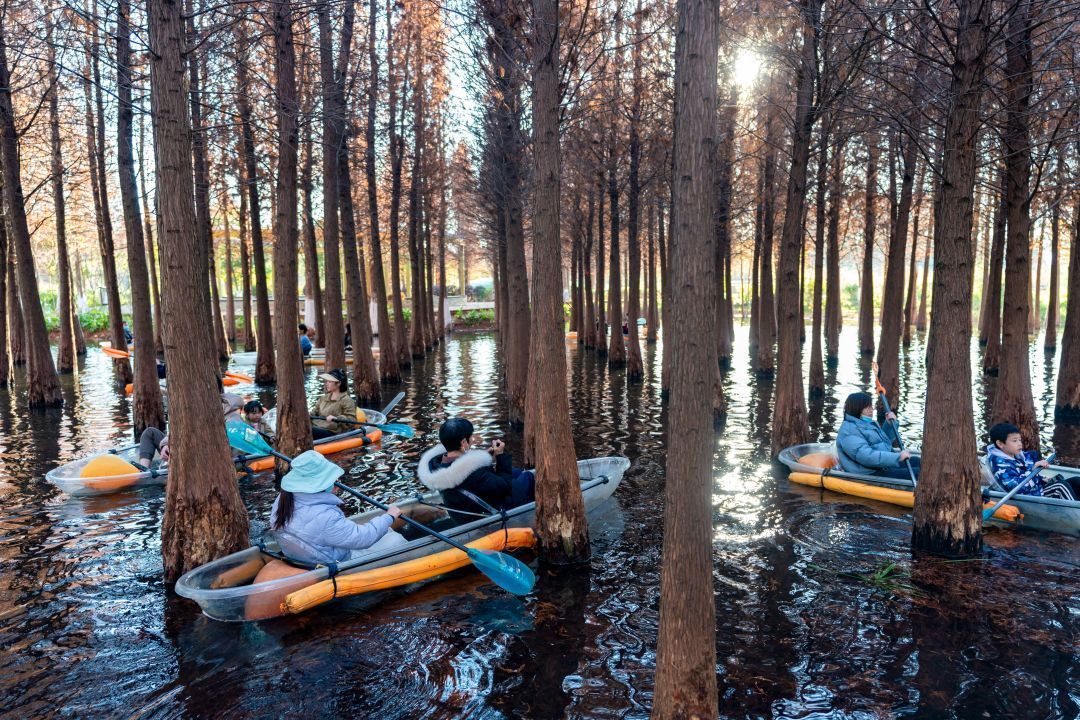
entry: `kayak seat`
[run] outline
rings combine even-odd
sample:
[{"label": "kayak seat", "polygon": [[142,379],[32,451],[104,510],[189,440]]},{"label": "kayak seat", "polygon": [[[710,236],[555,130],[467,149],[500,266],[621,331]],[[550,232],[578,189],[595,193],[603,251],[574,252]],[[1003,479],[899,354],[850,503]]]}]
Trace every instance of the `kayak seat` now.
[{"label": "kayak seat", "polygon": [[85,464],[80,473],[80,477],[85,478],[114,477],[134,474],[140,472],[131,463],[116,455],[107,453],[95,457]]},{"label": "kayak seat", "polygon": [[801,464],[816,468],[825,469],[832,469],[838,465],[837,459],[831,452],[815,452],[803,456],[798,460]]}]

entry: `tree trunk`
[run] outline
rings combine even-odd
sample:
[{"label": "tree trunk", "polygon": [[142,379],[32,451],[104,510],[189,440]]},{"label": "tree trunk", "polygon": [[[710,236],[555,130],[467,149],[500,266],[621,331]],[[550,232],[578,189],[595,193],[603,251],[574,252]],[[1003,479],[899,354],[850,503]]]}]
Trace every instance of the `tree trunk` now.
[{"label": "tree trunk", "polygon": [[845,138],[841,138],[837,144],[833,154],[830,178],[827,236],[826,295],[825,320],[825,341],[826,363],[835,367],[839,358],[839,339],[842,322],[841,296],[839,262],[839,222],[843,188],[843,161]]},{"label": "tree trunk", "polygon": [[227,187],[223,187],[223,199],[222,216],[224,227],[225,257],[225,278],[226,312],[225,322],[226,328],[226,341],[233,347],[236,342],[236,319],[234,293],[232,240],[230,216],[231,204],[229,199]]},{"label": "tree trunk", "polygon": [[[655,203],[648,201],[647,231],[648,253],[647,271],[648,297],[647,325],[646,340],[647,344],[655,344],[657,340],[658,308],[657,278],[656,265],[656,210]],[[588,272],[588,253],[586,250],[585,263],[586,272]]]},{"label": "tree trunk", "polygon": [[[394,346],[397,351],[398,362],[401,367],[411,367],[411,358],[406,331],[402,293],[400,263],[399,220],[402,185],[402,168],[404,157],[404,141],[399,126],[398,105],[398,80],[395,76],[395,69],[390,39],[392,35],[390,10],[387,14],[387,55],[389,96],[388,101],[389,135],[389,145],[391,172],[391,194],[388,220],[390,227],[391,277],[392,304],[394,315]],[[380,354],[385,355],[387,350],[382,350]]]},{"label": "tree trunk", "polygon": [[1035,282],[1032,288],[1032,302],[1029,315],[1030,319],[1029,328],[1029,334],[1033,336],[1037,335],[1039,328],[1041,316],[1041,309],[1040,305],[1041,297],[1041,278],[1043,261],[1044,239],[1044,234],[1040,228],[1038,243],[1038,252],[1035,264]]},{"label": "tree trunk", "polygon": [[[340,171],[338,166],[344,134],[345,117],[341,115],[344,101],[339,98],[340,88],[334,64],[334,48],[330,19],[330,8],[327,0],[319,0],[315,5],[318,22],[320,82],[322,97],[322,121],[323,257],[325,277],[324,301],[325,305],[324,329],[325,351],[325,370],[345,368],[344,323],[342,316],[341,261],[341,245],[339,223]],[[342,48],[342,53],[348,53],[348,48]]]},{"label": "tree trunk", "polygon": [[377,46],[377,24],[378,10],[377,3],[371,1],[368,5],[368,36],[367,43],[369,66],[369,81],[367,91],[367,114],[365,130],[365,173],[369,215],[368,219],[371,245],[371,268],[377,307],[380,354],[379,367],[380,380],[384,384],[396,384],[401,380],[394,334],[389,317],[380,232],[378,200],[378,185],[375,153],[379,72]]},{"label": "tree trunk", "polygon": [[[275,245],[274,260],[274,291],[277,301],[274,315],[275,333],[278,338],[290,338],[299,322],[296,299],[298,295],[298,148],[299,142],[298,119],[299,106],[295,76],[295,55],[292,31],[292,12],[290,0],[272,0],[273,14],[275,62],[275,84],[278,125],[276,198],[274,228]],[[280,372],[277,387],[278,421],[275,448],[283,454],[292,457],[312,448],[311,423],[307,408],[303,371],[303,362],[298,342],[288,341],[277,349],[276,365]],[[286,464],[278,460],[278,473],[285,472]]]},{"label": "tree trunk", "polygon": [[919,309],[915,323],[916,329],[920,332],[925,331],[927,326],[927,296],[930,261],[932,250],[931,243],[928,241],[924,256],[921,291],[920,294]]},{"label": "tree trunk", "polygon": [[[250,84],[246,65],[247,57],[240,57],[237,62],[236,73],[238,90],[236,103],[241,122],[245,181],[249,211],[253,272],[255,277],[257,354],[256,360],[255,381],[261,384],[273,384],[276,380],[272,322],[269,303],[266,266],[263,243],[258,182],[258,168],[249,94]],[[238,24],[236,41],[239,46],[245,43],[242,26]]]},{"label": "tree trunk", "polygon": [[215,387],[215,369],[206,361],[213,347],[207,317],[205,246],[198,234],[194,198],[191,138],[186,92],[184,51],[186,46],[180,0],[156,0],[149,5],[149,33],[151,68],[151,103],[158,188],[169,189],[159,195],[158,231],[163,253],[164,316],[167,329],[165,353],[169,369],[171,461],[163,521],[161,547],[166,582],[173,583],[182,573],[219,557],[239,550],[248,545],[248,518],[240,495],[222,422],[219,397]]},{"label": "tree trunk", "polygon": [[1059,308],[1059,256],[1060,236],[1059,232],[1061,193],[1060,176],[1060,158],[1059,160],[1059,178],[1051,210],[1051,238],[1050,273],[1048,295],[1048,306],[1044,342],[1044,349],[1050,351],[1056,349]]},{"label": "tree trunk", "polygon": [[909,347],[911,340],[911,332],[914,319],[917,278],[917,259],[920,229],[920,218],[922,202],[922,191],[924,178],[920,176],[917,185],[917,194],[913,204],[912,213],[912,228],[911,251],[908,272],[907,288],[904,309],[903,336],[903,347]]},{"label": "tree trunk", "polygon": [[778,126],[773,110],[766,109],[766,154],[762,168],[761,253],[759,258],[758,309],[758,323],[756,365],[757,373],[771,376],[775,369],[775,358],[774,349],[777,339],[776,304],[774,292],[773,251],[775,240],[776,192],[776,149],[779,143]]},{"label": "tree trunk", "polygon": [[[9,332],[9,318],[13,307],[18,301],[12,292],[13,286],[9,282],[9,278],[11,266],[8,261],[9,256],[8,237],[4,220],[3,202],[0,202],[0,389],[7,389],[12,383],[12,368],[8,342]],[[15,250],[10,250],[12,256]]]},{"label": "tree trunk", "polygon": [[868,159],[867,163],[864,220],[864,252],[863,256],[860,287],[859,328],[858,332],[860,351],[862,355],[874,355],[874,307],[873,258],[876,222],[875,201],[877,194],[877,181],[878,139],[874,134],[867,138]]},{"label": "tree trunk", "polygon": [[137,438],[147,427],[165,428],[165,414],[157,370],[155,345],[151,340],[154,336],[150,291],[138,190],[134,166],[131,50],[130,39],[130,5],[128,0],[117,0],[116,53],[118,110],[117,121],[117,149],[118,171],[125,229],[128,248],[128,264],[131,286],[132,328],[135,337],[140,339],[133,348],[134,370],[133,413],[134,434]]},{"label": "tree trunk", "polygon": [[956,51],[951,66],[950,100],[945,123],[941,177],[935,199],[934,243],[935,267],[932,317],[928,343],[926,403],[922,453],[922,471],[915,491],[912,538],[912,550],[940,555],[963,556],[977,553],[981,546],[980,484],[972,409],[970,362],[973,248],[972,227],[972,197],[975,180],[981,94],[988,38],[987,20],[991,6],[978,0],[960,0],[958,9]]},{"label": "tree trunk", "polygon": [[423,358],[426,351],[424,333],[425,317],[423,281],[421,222],[421,187],[423,180],[423,139],[424,107],[423,103],[424,87],[423,66],[424,62],[422,38],[418,31],[416,41],[416,74],[412,90],[413,110],[413,148],[409,195],[408,244],[410,271],[410,286],[412,318],[409,335],[409,350],[414,359]]},{"label": "tree trunk", "polygon": [[[19,367],[26,364],[26,338],[18,277],[17,260],[18,251],[14,238],[11,238],[7,255],[7,321],[11,363],[12,367]],[[9,237],[6,218],[8,211],[0,205],[0,232]]]},{"label": "tree trunk", "polygon": [[607,174],[607,186],[610,209],[610,249],[608,273],[607,322],[610,329],[607,352],[608,368],[619,368],[626,366],[626,344],[621,330],[622,326],[623,312],[621,297],[621,266],[619,249],[620,227],[619,190],[617,172],[615,142],[613,137],[609,151],[609,158]]},{"label": "tree trunk", "polygon": [[714,439],[709,388],[710,376],[701,369],[717,366],[714,342],[700,342],[715,333],[714,293],[716,288],[713,219],[716,198],[713,177],[717,81],[718,5],[700,0],[678,0],[675,59],[675,91],[672,242],[671,254],[682,261],[670,264],[671,284],[680,289],[669,297],[673,306],[664,329],[671,345],[669,424],[661,579],[660,616],[653,717],[660,718],[718,717],[715,637],[716,625],[712,554],[712,495],[711,474]]},{"label": "tree trunk", "polygon": [[994,221],[991,254],[988,261],[987,295],[983,303],[985,309],[986,343],[983,355],[983,369],[985,373],[996,375],[1000,367],[1001,349],[1001,323],[1002,319],[1001,296],[1002,268],[1005,250],[1007,204],[1005,198],[1005,174],[1001,171]]},{"label": "tree trunk", "polygon": [[582,340],[585,348],[595,348],[597,344],[597,317],[592,278],[592,251],[594,240],[594,221],[596,208],[594,188],[590,184],[587,190],[587,213],[585,221],[585,239],[582,251],[582,261],[584,268],[583,286],[584,302],[584,336]]},{"label": "tree trunk", "polygon": [[242,296],[242,307],[244,342],[244,349],[248,352],[254,351],[256,347],[252,324],[251,289],[251,269],[250,265],[247,200],[246,183],[244,177],[245,171],[242,163],[238,168],[238,180],[240,185],[239,226],[239,231]]},{"label": "tree trunk", "polygon": [[1039,429],[1031,390],[1027,322],[1030,310],[1030,165],[1029,109],[1032,85],[1030,0],[1020,0],[1016,13],[1010,20],[1010,30],[1006,37],[1006,57],[1008,83],[1006,90],[1006,126],[1003,139],[1006,156],[1006,187],[1007,223],[1005,285],[1002,321],[1002,359],[994,397],[992,416],[994,422],[1011,422],[1020,428],[1025,448],[1038,450],[1039,446]]},{"label": "tree trunk", "polygon": [[535,418],[536,446],[536,498],[539,551],[544,560],[558,564],[587,562],[590,551],[588,529],[577,467],[573,454],[562,451],[560,440],[570,422],[563,326],[560,223],[559,70],[558,0],[534,0],[532,25],[534,54],[533,85],[534,164],[536,181],[533,208],[533,303],[537,351],[533,358],[535,374],[544,380],[545,393]]},{"label": "tree trunk", "polygon": [[195,25],[193,0],[188,0],[187,7],[188,47],[193,49],[187,55],[189,69],[190,99],[196,216],[198,233],[206,249],[200,256],[206,258],[204,283],[210,313],[205,319],[212,329],[212,350],[207,360],[228,360],[229,352],[222,325],[216,277],[216,264],[209,196],[210,184],[209,166],[206,147],[206,131],[203,125],[202,113],[205,66],[206,62],[204,53],[199,50],[200,38]]},{"label": "tree trunk", "polygon": [[1055,401],[1055,417],[1059,419],[1075,420],[1080,417],[1080,203],[1074,203],[1068,273],[1067,278],[1066,312],[1063,329]]},{"label": "tree trunk", "polygon": [[[56,48],[53,20],[46,17],[47,45],[48,102],[49,108],[51,159],[51,175],[57,250],[57,273],[58,279],[57,314],[59,322],[59,340],[57,356],[57,370],[61,373],[70,373],[76,368],[76,361],[70,275],[64,191],[64,166],[62,153],[58,96],[59,92],[56,64]],[[3,350],[5,368],[7,351],[6,343]]]},{"label": "tree trunk", "polygon": [[817,116],[813,104],[817,40],[817,30],[820,19],[822,0],[802,0],[803,34],[802,60],[796,74],[796,96],[790,166],[784,223],[782,227],[778,305],[779,310],[776,396],[773,416],[772,449],[774,455],[789,446],[809,440],[809,428],[802,373],[800,273],[799,263],[803,245],[803,218],[807,187],[807,172],[812,131]]},{"label": "tree trunk", "polygon": [[147,263],[149,271],[151,294],[153,305],[154,341],[156,353],[160,354],[164,352],[161,299],[158,276],[158,266],[154,244],[154,240],[145,174],[146,165],[145,158],[145,127],[144,116],[140,114],[139,130],[140,134],[139,157],[139,183],[143,191],[140,200],[140,207],[142,214],[143,228],[147,254]]},{"label": "tree trunk", "polygon": [[[107,297],[109,320],[110,340],[113,347],[126,350],[127,344],[123,328],[124,324],[118,286],[113,229],[106,185],[104,120],[105,116],[98,56],[100,52],[96,24],[92,23],[93,32],[92,40],[87,49],[88,59],[88,71],[84,77],[83,86],[86,103],[86,134],[92,194],[96,213],[98,238]],[[118,384],[132,383],[133,378],[132,369],[128,358],[113,358],[113,364]],[[96,98],[91,88],[92,82],[97,84]],[[96,106],[97,117],[93,114]]]},{"label": "tree trunk", "polygon": [[632,68],[632,87],[629,135],[629,155],[627,239],[628,271],[627,325],[629,332],[626,344],[627,381],[643,380],[644,372],[637,321],[641,313],[640,288],[641,251],[639,237],[639,226],[641,187],[640,181],[641,147],[640,129],[642,110],[643,83],[642,72],[642,47],[645,41],[642,32],[643,13],[641,0],[637,0],[633,21],[633,45],[631,54]]},{"label": "tree trunk", "polygon": [[598,198],[597,217],[597,307],[597,328],[596,347],[598,356],[606,359],[608,346],[607,329],[607,312],[604,287],[605,277],[605,255],[604,251],[605,231],[605,194],[603,184],[603,173],[598,173],[596,190]]},{"label": "tree trunk", "polygon": [[50,350],[48,334],[39,298],[30,233],[27,221],[25,203],[20,174],[19,142],[15,124],[10,76],[6,47],[7,39],[6,30],[0,18],[0,157],[2,163],[4,204],[8,215],[7,222],[12,236],[13,254],[17,255],[18,289],[25,322],[27,405],[32,408],[61,406],[63,402],[59,380]]},{"label": "tree trunk", "polygon": [[312,174],[313,156],[311,131],[312,123],[308,122],[305,126],[301,180],[303,228],[303,239],[305,266],[305,297],[312,299],[314,306],[314,317],[305,317],[305,321],[309,326],[314,325],[316,332],[316,343],[325,348],[325,316],[324,303],[319,271],[319,258],[312,207]]},{"label": "tree trunk", "polygon": [[725,78],[725,84],[733,88],[724,100],[719,115],[719,127],[720,141],[717,146],[717,168],[716,172],[717,196],[716,226],[717,240],[717,317],[717,344],[718,362],[723,369],[729,367],[731,363],[733,330],[732,289],[728,272],[731,261],[731,213],[732,183],[735,143],[736,113],[738,105],[737,91],[729,78]]},{"label": "tree trunk", "polygon": [[808,378],[808,394],[811,399],[823,396],[825,387],[824,367],[822,357],[822,287],[824,264],[826,212],[826,193],[828,181],[828,153],[829,133],[827,129],[823,129],[820,136],[818,162],[818,170],[815,205],[815,248],[812,311],[811,349]]}]

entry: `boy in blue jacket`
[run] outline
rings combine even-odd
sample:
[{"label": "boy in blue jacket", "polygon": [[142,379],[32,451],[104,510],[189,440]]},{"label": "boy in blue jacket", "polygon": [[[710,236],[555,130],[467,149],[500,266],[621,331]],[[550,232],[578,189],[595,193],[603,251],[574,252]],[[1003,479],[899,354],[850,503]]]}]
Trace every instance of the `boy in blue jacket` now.
[{"label": "boy in blue jacket", "polygon": [[[1043,469],[1049,467],[1049,462],[1041,459],[1038,452],[1023,450],[1022,436],[1018,427],[1009,423],[999,423],[990,428],[989,435],[991,442],[987,449],[990,468],[997,485],[1004,491],[1010,491],[1036,468]],[[1048,478],[1039,473],[1017,492],[1023,495],[1041,496],[1073,501],[1080,499],[1080,478],[1067,478],[1059,474]]]}]

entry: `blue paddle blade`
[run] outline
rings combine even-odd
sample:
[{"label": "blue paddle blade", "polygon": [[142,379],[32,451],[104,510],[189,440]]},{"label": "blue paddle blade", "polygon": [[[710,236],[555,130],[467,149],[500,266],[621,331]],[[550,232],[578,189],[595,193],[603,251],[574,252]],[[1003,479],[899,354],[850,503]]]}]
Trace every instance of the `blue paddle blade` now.
[{"label": "blue paddle blade", "polygon": [[519,560],[506,554],[499,552],[467,548],[467,554],[477,568],[498,585],[511,593],[522,596],[529,594],[535,585],[535,576],[529,567]]},{"label": "blue paddle blade", "polygon": [[415,434],[415,430],[410,426],[405,424],[392,423],[380,424],[376,425],[376,426],[385,433],[389,433],[401,436],[405,438],[412,438]]},{"label": "blue paddle blade", "polygon": [[226,423],[226,432],[230,446],[249,455],[272,455],[272,449],[255,429],[240,421],[234,420]]}]

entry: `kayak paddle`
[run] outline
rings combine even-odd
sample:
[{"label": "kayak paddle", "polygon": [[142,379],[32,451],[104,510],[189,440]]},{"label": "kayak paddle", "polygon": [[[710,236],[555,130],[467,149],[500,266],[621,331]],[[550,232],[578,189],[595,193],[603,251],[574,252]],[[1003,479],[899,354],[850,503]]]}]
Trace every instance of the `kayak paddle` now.
[{"label": "kayak paddle", "polygon": [[405,391],[400,391],[381,411],[384,416],[388,416],[401,400],[405,397]]},{"label": "kayak paddle", "polygon": [[[994,512],[1006,503],[1033,479],[1043,469],[1036,467],[1019,481],[1015,487],[1011,490],[992,507],[983,511],[983,521],[989,520],[994,514]],[[1056,451],[1046,458],[1047,462],[1051,462],[1056,456]]]},{"label": "kayak paddle", "polygon": [[[877,372],[877,363],[875,362],[873,366],[875,385],[881,399],[887,415],[892,413],[889,404],[884,386],[880,382]],[[904,443],[899,432],[899,426],[894,415],[893,425],[898,444],[901,451],[905,450]],[[912,466],[909,459],[905,461],[913,484],[913,489],[917,484],[916,477]]]},{"label": "kayak paddle", "polygon": [[[494,551],[485,551],[467,547],[437,531],[403,514],[400,518],[412,526],[465,553],[477,568],[500,587],[516,595],[527,595],[535,586],[535,577],[530,568],[519,560],[503,553]],[[251,454],[271,455],[286,462],[292,462],[291,458],[275,451],[258,432],[240,421],[231,421],[225,425],[229,442],[235,449]],[[382,510],[387,510],[388,506],[336,480],[334,486]]]},{"label": "kayak paddle", "polygon": [[[345,424],[349,424],[376,428],[388,433],[399,435],[406,438],[411,438],[415,436],[415,431],[411,426],[398,423],[394,423],[378,424],[344,418],[335,417],[332,422],[339,422]],[[315,420],[326,420],[326,416],[312,415],[311,418]]]}]

